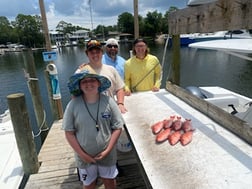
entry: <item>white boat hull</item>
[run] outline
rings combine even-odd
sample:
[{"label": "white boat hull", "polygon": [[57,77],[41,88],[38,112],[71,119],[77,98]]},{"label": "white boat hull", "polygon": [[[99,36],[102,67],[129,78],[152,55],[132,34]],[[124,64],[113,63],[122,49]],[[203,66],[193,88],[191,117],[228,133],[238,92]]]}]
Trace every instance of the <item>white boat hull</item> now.
[{"label": "white boat hull", "polygon": [[[202,96],[205,96],[204,100],[208,101],[209,103],[213,104],[226,111],[233,114],[243,120],[251,124],[252,126],[252,99],[241,95],[226,89],[216,86],[209,86],[207,87],[199,87],[198,89],[202,92]],[[190,89],[189,90],[191,93]]]},{"label": "white boat hull", "polygon": [[13,129],[12,123],[8,112],[5,112],[5,115],[1,114],[0,131],[0,155],[1,153],[0,160],[0,188],[3,189],[15,189],[19,188],[19,186],[23,178],[24,174],[21,160],[17,146],[15,136]]}]

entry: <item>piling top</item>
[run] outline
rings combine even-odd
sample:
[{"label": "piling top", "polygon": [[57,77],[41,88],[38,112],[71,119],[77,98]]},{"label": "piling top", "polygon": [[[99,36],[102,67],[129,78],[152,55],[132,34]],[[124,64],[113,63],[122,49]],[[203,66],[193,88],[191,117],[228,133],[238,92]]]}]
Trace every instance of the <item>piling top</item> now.
[{"label": "piling top", "polygon": [[17,98],[25,96],[24,95],[24,93],[13,93],[15,94],[11,94],[7,96],[8,99]]}]

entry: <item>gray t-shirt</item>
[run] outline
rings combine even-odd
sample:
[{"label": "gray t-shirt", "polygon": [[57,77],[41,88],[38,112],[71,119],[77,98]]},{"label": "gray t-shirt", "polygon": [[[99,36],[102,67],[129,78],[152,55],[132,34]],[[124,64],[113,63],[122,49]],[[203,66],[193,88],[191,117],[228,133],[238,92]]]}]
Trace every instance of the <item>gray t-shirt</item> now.
[{"label": "gray t-shirt", "polygon": [[[104,150],[107,146],[109,142],[111,136],[112,130],[124,127],[123,126],[123,119],[120,111],[114,99],[108,96],[101,94],[100,97],[100,102],[98,115],[98,119],[99,131],[97,131],[96,126],[95,119],[97,119],[97,114],[98,102],[92,104],[88,103],[87,104],[90,114],[88,112],[83,100],[82,96],[76,97],[71,100],[66,107],[63,119],[63,123],[62,128],[66,131],[74,131],[77,139],[80,145],[85,151],[92,156],[94,156]],[[97,163],[100,165],[109,166],[115,164],[117,159],[116,148],[114,148],[107,157]],[[76,163],[78,168],[84,168],[88,166],[88,163],[84,162],[75,152]],[[91,118],[90,113],[92,116]]]}]

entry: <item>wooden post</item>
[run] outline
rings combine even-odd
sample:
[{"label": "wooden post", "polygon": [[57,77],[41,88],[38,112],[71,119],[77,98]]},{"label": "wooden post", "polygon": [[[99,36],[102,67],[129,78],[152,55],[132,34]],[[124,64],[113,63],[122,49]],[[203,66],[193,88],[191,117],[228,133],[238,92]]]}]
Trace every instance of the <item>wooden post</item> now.
[{"label": "wooden post", "polygon": [[23,54],[26,56],[23,56],[25,61],[24,61],[26,69],[27,74],[28,86],[29,87],[32,99],[34,110],[39,131],[42,131],[40,135],[42,145],[45,140],[49,130],[49,128],[46,121],[46,116],[45,111],[43,107],[42,99],[40,93],[38,80],[36,75],[36,71],[34,61],[33,55],[31,49],[29,49],[27,53]]},{"label": "wooden post", "polygon": [[38,173],[39,165],[34,139],[33,141],[32,130],[30,124],[29,118],[25,101],[25,98],[23,93],[17,93],[15,94],[7,95],[8,105],[10,112],[12,122],[18,148],[20,156],[22,161],[24,173],[29,175],[30,174]]},{"label": "wooden post", "polygon": [[139,27],[138,12],[138,0],[134,0],[134,35],[135,39],[139,38]]},{"label": "wooden post", "polygon": [[[46,43],[46,49],[47,51],[51,51],[51,44],[49,32],[48,27],[46,15],[44,6],[44,2],[43,0],[39,0],[40,9],[41,13],[42,21],[43,31]],[[58,112],[54,115],[58,116],[56,118],[56,120],[62,119],[63,117],[63,112],[61,99],[53,99],[53,96],[51,92],[50,94],[51,89],[48,89],[49,93],[49,98],[50,98],[52,103],[51,103],[53,107],[53,112]],[[46,78],[48,75],[49,74],[46,74]],[[53,61],[49,63],[52,63],[53,65]]]},{"label": "wooden post", "polygon": [[[52,111],[54,119],[54,120],[58,120],[62,118],[63,117],[63,113],[62,111],[58,111],[57,108],[53,108],[54,107],[59,107],[59,109],[63,109],[61,103],[57,104],[59,102],[61,101],[59,101],[53,100],[52,97],[49,97],[50,104],[52,108]],[[44,72],[46,83],[48,89],[48,93],[51,94],[52,94],[52,88],[50,79],[49,72],[45,70]]]},{"label": "wooden post", "polygon": [[46,45],[46,49],[49,51],[53,50],[51,48],[51,44],[49,32],[48,27],[47,21],[46,14],[44,6],[44,0],[39,0],[40,9],[41,13],[42,20],[43,32],[45,37]]},{"label": "wooden post", "polygon": [[172,35],[172,48],[173,52],[172,67],[172,82],[175,84],[180,85],[180,35]]}]

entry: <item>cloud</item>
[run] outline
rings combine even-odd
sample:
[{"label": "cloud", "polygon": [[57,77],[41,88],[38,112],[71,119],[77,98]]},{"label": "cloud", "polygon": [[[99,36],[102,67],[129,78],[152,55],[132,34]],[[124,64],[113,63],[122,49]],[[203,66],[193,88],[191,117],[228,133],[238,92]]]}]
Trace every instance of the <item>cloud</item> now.
[{"label": "cloud", "polygon": [[[55,29],[58,23],[62,20],[66,22],[81,26],[87,28],[92,28],[91,19],[91,14],[92,12],[93,29],[98,25],[116,25],[117,23],[118,16],[124,12],[129,12],[133,14],[134,11],[133,6],[133,0],[68,0],[44,0],[44,2],[48,23],[49,29]],[[39,0],[19,0],[0,0],[0,16],[6,16],[10,21],[15,19],[18,14],[33,15],[40,15]],[[145,17],[148,12],[158,11],[164,14],[171,6],[175,6],[179,8],[185,7],[187,0],[138,0],[138,7],[139,15]],[[91,12],[90,10],[89,1],[91,2]]]}]

